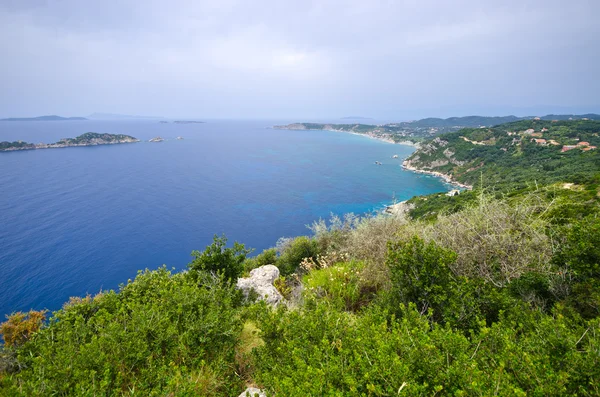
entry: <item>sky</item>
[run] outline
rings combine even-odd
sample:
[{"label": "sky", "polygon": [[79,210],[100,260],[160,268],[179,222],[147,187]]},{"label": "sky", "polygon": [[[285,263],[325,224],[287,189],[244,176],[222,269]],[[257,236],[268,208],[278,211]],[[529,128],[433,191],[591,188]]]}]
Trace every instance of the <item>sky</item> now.
[{"label": "sky", "polygon": [[538,115],[550,113],[600,112],[600,0],[408,0],[404,1],[352,0],[243,0],[113,0],[93,1],[69,0],[0,0],[0,117],[22,117],[52,114],[81,117],[96,112],[171,117],[309,119],[359,116],[394,120],[472,115]]}]

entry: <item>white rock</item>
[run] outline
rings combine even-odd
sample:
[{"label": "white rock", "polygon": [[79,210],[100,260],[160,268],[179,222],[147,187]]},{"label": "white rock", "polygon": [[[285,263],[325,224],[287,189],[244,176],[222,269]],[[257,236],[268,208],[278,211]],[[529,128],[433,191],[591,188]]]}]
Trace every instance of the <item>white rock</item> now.
[{"label": "white rock", "polygon": [[237,288],[243,291],[246,297],[252,289],[257,293],[259,299],[265,300],[268,304],[276,306],[284,299],[277,289],[273,286],[273,282],[279,277],[279,269],[273,265],[267,265],[251,270],[249,278],[239,278],[237,281]]},{"label": "white rock", "polygon": [[254,396],[262,397],[266,397],[265,393],[259,389],[254,387],[249,387],[241,394],[237,397],[256,397]]}]

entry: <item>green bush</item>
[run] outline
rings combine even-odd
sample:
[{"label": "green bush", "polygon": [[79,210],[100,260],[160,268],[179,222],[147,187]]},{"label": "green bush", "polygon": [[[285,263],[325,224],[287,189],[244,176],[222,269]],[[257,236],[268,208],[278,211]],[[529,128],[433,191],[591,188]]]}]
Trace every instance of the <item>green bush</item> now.
[{"label": "green bush", "polygon": [[272,395],[309,395],[330,396],[353,395],[509,395],[595,395],[599,393],[600,358],[597,353],[600,343],[598,320],[577,327],[564,318],[545,315],[519,307],[490,327],[482,326],[481,331],[470,336],[432,323],[413,306],[399,308],[401,320],[373,307],[358,315],[336,310],[332,305],[320,303],[311,308],[289,311],[282,309],[276,311],[264,310],[258,316],[264,345],[254,350],[256,367],[255,380]]},{"label": "green bush", "polygon": [[458,289],[457,284],[451,272],[450,267],[456,260],[456,253],[442,248],[431,242],[427,244],[421,239],[415,236],[408,242],[389,243],[388,259],[387,263],[390,269],[391,281],[391,296],[392,304],[396,305],[414,303],[421,314],[426,314],[429,310],[433,310],[433,317],[435,321],[441,321],[452,304],[452,300],[456,298],[454,295]]},{"label": "green bush", "polygon": [[312,259],[316,261],[319,253],[318,245],[316,241],[306,236],[301,236],[284,242],[279,246],[280,255],[277,261],[277,266],[284,277],[296,272],[301,262],[305,259]]},{"label": "green bush", "polygon": [[366,283],[362,274],[365,267],[363,263],[359,262],[347,262],[345,263],[339,263],[330,267],[313,271],[304,277],[305,293],[306,297],[314,301],[319,300],[327,301],[331,303],[337,308],[341,310],[355,311],[369,303],[372,299],[375,292],[374,288]]},{"label": "green bush", "polygon": [[594,318],[600,315],[600,220],[594,216],[589,216],[576,222],[567,229],[564,241],[553,258],[553,262],[559,269],[559,273],[568,280],[566,295],[568,304],[574,308],[585,318]]},{"label": "green bush", "polygon": [[106,292],[93,297],[73,299],[52,316],[49,324],[36,333],[33,338],[18,349],[18,359],[24,369],[12,376],[15,391],[27,395],[113,395],[117,394],[166,395],[172,394],[229,395],[232,388],[241,388],[239,380],[231,370],[234,360],[234,351],[242,326],[237,307],[240,298],[233,288],[211,277],[203,281],[204,287],[198,287],[197,280],[183,273],[173,275],[163,267],[155,271],[140,272],[134,281],[122,287],[120,292]]},{"label": "green bush", "polygon": [[271,248],[264,251],[255,257],[251,258],[247,258],[244,262],[244,272],[247,273],[256,268],[267,265],[275,265],[277,261],[277,253],[275,249]]},{"label": "green bush", "polygon": [[213,243],[205,248],[204,252],[194,251],[190,254],[195,258],[188,266],[192,272],[208,271],[223,276],[224,280],[231,283],[235,283],[238,277],[242,275],[244,268],[244,262],[247,256],[251,251],[242,244],[235,242],[233,248],[226,248],[227,239],[223,236],[219,238],[216,234],[213,239]]}]

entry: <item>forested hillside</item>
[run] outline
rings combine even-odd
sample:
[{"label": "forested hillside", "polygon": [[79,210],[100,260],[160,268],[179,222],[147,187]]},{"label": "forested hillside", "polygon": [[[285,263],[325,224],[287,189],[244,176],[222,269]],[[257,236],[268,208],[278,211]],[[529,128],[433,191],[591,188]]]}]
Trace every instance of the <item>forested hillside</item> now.
[{"label": "forested hillside", "polygon": [[[164,268],[143,271],[116,290],[70,300],[56,313],[15,313],[0,327],[5,343],[0,353],[0,395],[198,395],[237,396],[249,386],[259,387],[269,396],[323,395],[340,396],[520,395],[600,395],[600,222],[598,137],[600,122],[525,120],[489,128],[466,129],[430,140],[409,159],[414,166],[442,171],[475,187],[451,198],[443,194],[414,198],[412,213],[371,217],[348,216],[314,223],[308,236],[280,240],[275,247],[251,258],[243,244],[230,245],[219,236],[204,251],[194,251],[187,272],[174,273]],[[281,274],[273,284],[286,301],[273,308],[235,288],[236,280],[265,265],[276,265]]]},{"label": "forested hillside", "polygon": [[437,171],[450,175],[457,181],[474,185],[479,183],[496,188],[508,188],[523,187],[531,183],[546,184],[562,181],[583,184],[598,183],[600,174],[600,121],[564,121],[524,120],[488,128],[465,129],[444,135],[424,143],[421,148],[410,156],[406,161],[407,165],[419,169]]}]

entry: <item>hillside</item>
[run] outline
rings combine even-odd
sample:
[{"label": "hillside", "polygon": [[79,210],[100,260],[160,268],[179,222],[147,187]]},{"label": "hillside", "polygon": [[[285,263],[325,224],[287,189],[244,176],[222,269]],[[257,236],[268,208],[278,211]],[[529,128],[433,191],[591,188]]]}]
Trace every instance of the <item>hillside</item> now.
[{"label": "hillside", "polygon": [[471,116],[461,117],[453,117],[445,119],[437,118],[428,118],[419,120],[378,125],[357,123],[353,124],[313,123],[294,123],[286,125],[273,126],[277,129],[300,130],[325,130],[363,134],[377,138],[395,142],[420,142],[426,139],[465,128],[489,127],[505,123],[523,120],[532,120],[536,119],[547,120],[600,120],[600,115],[594,114],[584,115],[547,115],[540,118],[508,116],[500,117]]},{"label": "hillside", "polygon": [[423,143],[420,149],[405,160],[406,168],[440,172],[451,176],[454,180],[472,185],[481,184],[497,188],[508,187],[523,187],[532,183],[547,184],[561,181],[579,184],[597,183],[600,177],[600,121],[582,120],[574,121],[522,120],[489,128],[465,129],[438,137]]}]

